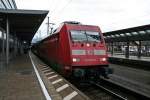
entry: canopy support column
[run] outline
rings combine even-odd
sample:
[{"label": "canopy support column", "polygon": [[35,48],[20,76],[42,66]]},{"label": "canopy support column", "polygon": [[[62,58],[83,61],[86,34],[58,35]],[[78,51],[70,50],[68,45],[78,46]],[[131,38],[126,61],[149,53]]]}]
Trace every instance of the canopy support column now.
[{"label": "canopy support column", "polygon": [[113,56],[114,52],[114,43],[112,41],[111,46],[111,56]]},{"label": "canopy support column", "polygon": [[2,30],[2,55],[4,58],[5,54],[5,43],[4,34],[4,30]]},{"label": "canopy support column", "polygon": [[138,58],[141,58],[141,41],[139,41],[138,50]]},{"label": "canopy support column", "polygon": [[125,58],[129,58],[129,40],[127,43],[127,47],[125,49]]},{"label": "canopy support column", "polygon": [[6,63],[8,66],[9,62],[9,18],[7,16],[6,23]]}]

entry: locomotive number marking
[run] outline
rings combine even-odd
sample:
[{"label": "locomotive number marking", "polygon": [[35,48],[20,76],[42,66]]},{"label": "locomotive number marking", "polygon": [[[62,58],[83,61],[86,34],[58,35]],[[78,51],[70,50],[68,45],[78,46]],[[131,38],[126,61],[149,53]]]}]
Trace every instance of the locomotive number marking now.
[{"label": "locomotive number marking", "polygon": [[85,59],[85,61],[96,61],[96,59]]}]

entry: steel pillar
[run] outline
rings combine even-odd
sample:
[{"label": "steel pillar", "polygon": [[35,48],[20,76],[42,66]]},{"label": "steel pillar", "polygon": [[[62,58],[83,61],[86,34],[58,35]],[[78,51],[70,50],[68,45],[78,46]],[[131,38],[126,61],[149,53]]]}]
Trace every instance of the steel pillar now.
[{"label": "steel pillar", "polygon": [[18,49],[17,37],[15,39],[15,54],[17,57],[17,47]]},{"label": "steel pillar", "polygon": [[21,53],[22,55],[23,53],[23,45],[21,44],[20,43],[21,47],[20,45],[21,49],[20,47]]},{"label": "steel pillar", "polygon": [[17,52],[17,38],[15,33],[13,40],[14,40],[14,44],[13,42],[14,46],[14,55],[16,58]]},{"label": "steel pillar", "polygon": [[114,51],[114,45],[112,41],[111,48],[111,54],[113,57]]},{"label": "steel pillar", "polygon": [[7,16],[6,23],[6,63],[8,66],[9,62],[9,20]]},{"label": "steel pillar", "polygon": [[17,49],[19,56],[20,54],[20,47],[19,49],[20,45],[20,40],[18,40],[17,43]]},{"label": "steel pillar", "polygon": [[147,44],[145,46],[146,56],[148,56],[148,49],[149,51]]},{"label": "steel pillar", "polygon": [[139,41],[138,49],[138,53],[137,57],[140,58],[141,58],[141,41]]},{"label": "steel pillar", "polygon": [[4,35],[4,31],[2,29],[2,54],[3,58],[5,54],[5,42]]},{"label": "steel pillar", "polygon": [[129,42],[127,42],[127,47],[125,49],[125,58],[129,58]]}]

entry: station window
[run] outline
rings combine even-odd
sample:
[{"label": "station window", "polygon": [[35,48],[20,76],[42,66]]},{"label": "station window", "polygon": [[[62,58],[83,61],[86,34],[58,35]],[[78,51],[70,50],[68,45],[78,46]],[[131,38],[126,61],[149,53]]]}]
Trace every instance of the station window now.
[{"label": "station window", "polygon": [[6,0],[7,1],[3,0],[4,4],[6,5],[7,9],[11,9],[11,7],[8,1]]},{"label": "station window", "polygon": [[2,2],[1,0],[0,2],[0,8],[4,9],[5,7]]},{"label": "station window", "polygon": [[9,1],[11,5],[12,9],[16,9],[15,8],[13,1],[14,0],[9,0]]}]

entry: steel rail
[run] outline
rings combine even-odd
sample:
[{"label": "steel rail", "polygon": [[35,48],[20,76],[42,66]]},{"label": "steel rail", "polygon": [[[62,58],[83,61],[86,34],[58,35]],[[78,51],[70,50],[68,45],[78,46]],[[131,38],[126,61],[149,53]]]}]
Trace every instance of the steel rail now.
[{"label": "steel rail", "polygon": [[121,88],[119,89],[127,92],[125,93],[129,93],[133,95],[137,98],[141,100],[150,100],[150,97],[146,95],[139,93],[136,91],[134,91],[129,88],[124,87],[118,84],[112,82],[106,79],[101,78],[101,81],[106,82],[108,83],[106,84],[110,84],[118,88]]},{"label": "steel rail", "polygon": [[97,83],[90,81],[91,84],[95,85],[100,88],[102,89],[111,95],[119,99],[120,100],[128,100],[128,99],[110,90],[104,87]]}]

